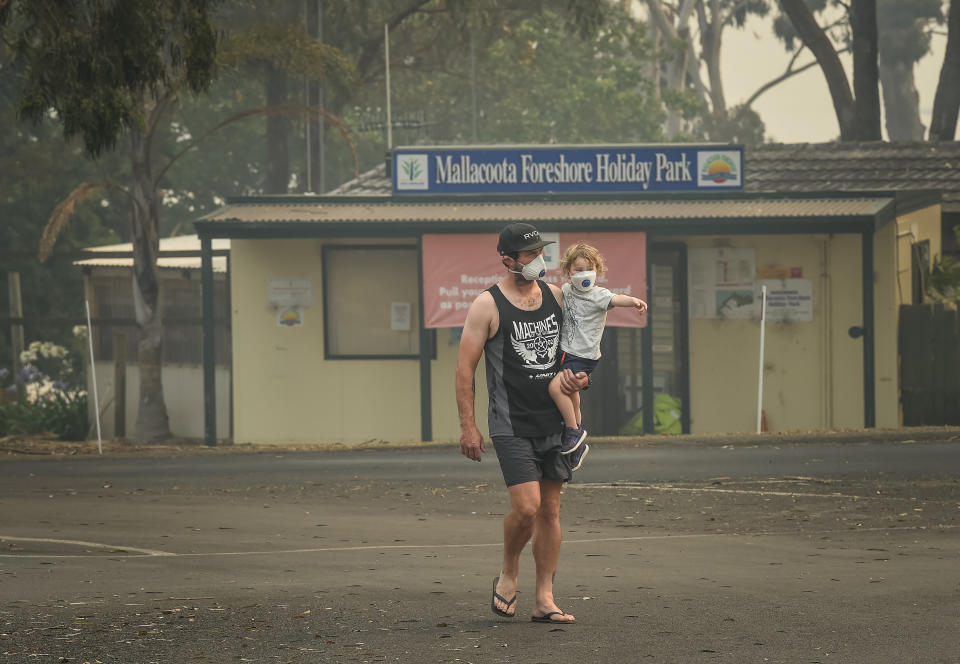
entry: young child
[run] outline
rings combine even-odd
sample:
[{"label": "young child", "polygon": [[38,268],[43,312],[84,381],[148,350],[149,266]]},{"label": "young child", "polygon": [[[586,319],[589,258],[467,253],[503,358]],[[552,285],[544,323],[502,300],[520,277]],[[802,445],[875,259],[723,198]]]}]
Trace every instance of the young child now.
[{"label": "young child", "polygon": [[[608,309],[615,307],[633,307],[640,313],[646,312],[647,304],[642,299],[620,294],[614,294],[608,289],[597,286],[597,279],[607,271],[604,260],[596,248],[584,243],[579,243],[568,247],[561,260],[560,269],[565,281],[562,286],[563,300],[563,320],[560,339],[561,361],[560,370],[569,369],[575,374],[581,372],[592,374],[600,359],[600,344]],[[574,471],[580,468],[590,447],[584,443],[587,433],[582,427],[579,392],[568,395],[563,393],[558,376],[550,382],[549,391],[566,423],[561,444],[561,455],[575,454],[571,458],[571,466]]]}]

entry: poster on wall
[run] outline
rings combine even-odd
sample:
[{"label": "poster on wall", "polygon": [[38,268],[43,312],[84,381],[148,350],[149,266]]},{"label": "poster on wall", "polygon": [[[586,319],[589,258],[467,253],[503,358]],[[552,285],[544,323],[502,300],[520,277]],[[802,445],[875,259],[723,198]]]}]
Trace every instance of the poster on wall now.
[{"label": "poster on wall", "polygon": [[758,315],[755,250],[751,248],[720,248],[692,248],[688,255],[688,272],[690,317],[704,319],[737,319],[752,318]]},{"label": "poster on wall", "polygon": [[[496,251],[497,234],[475,234],[447,235],[423,235],[424,319],[426,328],[463,327],[467,310],[478,295],[505,276],[506,272]],[[546,282],[560,286],[562,281],[559,266],[562,253],[568,246],[581,241],[595,246],[605,258],[608,275],[598,280],[599,285],[612,291],[646,299],[645,233],[583,233],[571,232],[557,233],[541,232],[541,238],[555,242],[545,247],[544,259],[547,264]],[[630,308],[615,308],[608,312],[607,325],[619,327],[645,327],[647,314],[639,315]]]}]

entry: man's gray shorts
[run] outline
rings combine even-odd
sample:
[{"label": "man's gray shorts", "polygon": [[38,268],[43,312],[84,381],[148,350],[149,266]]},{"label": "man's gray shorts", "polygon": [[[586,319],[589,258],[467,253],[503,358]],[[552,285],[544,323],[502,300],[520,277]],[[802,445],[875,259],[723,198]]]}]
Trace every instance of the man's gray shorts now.
[{"label": "man's gray shorts", "polygon": [[568,457],[560,454],[561,433],[541,438],[525,438],[506,436],[497,436],[492,439],[507,487],[522,483],[547,479],[563,482],[569,481],[572,475]]}]

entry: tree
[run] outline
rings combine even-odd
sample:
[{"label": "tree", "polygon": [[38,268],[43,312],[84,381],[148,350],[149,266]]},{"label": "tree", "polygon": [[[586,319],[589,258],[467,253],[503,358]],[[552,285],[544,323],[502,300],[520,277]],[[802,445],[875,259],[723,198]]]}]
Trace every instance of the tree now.
[{"label": "tree", "polygon": [[[479,72],[488,45],[502,37],[502,31],[522,19],[533,17],[548,9],[561,19],[558,28],[571,38],[588,39],[595,35],[603,23],[610,4],[593,0],[369,0],[365,2],[324,2],[324,43],[338,49],[355,63],[356,79],[351,87],[328,85],[324,93],[326,110],[333,115],[385,127],[382,111],[385,104],[384,25],[389,29],[394,94],[400,95],[404,86],[397,78],[403,70],[419,76],[420,81],[445,79],[447,73],[455,69],[469,78],[471,58],[475,60]],[[368,140],[360,140],[358,147],[363,164],[383,161],[385,141],[367,133]],[[332,181],[344,180],[344,156],[327,146],[326,161],[331,163]],[[466,105],[471,99],[468,88],[467,96],[459,101]],[[490,72],[490,76],[499,76],[502,72]],[[431,131],[436,136],[437,127],[432,125]],[[421,110],[427,104],[417,104]],[[320,156],[314,155],[313,164]]]},{"label": "tree", "polygon": [[[646,0],[647,14],[653,41],[668,59],[666,65],[666,75],[660,85],[661,93],[669,96],[691,95],[699,101],[698,108],[704,109],[698,129],[710,140],[727,140],[750,137],[754,140],[762,139],[762,124],[756,114],[746,108],[728,109],[721,74],[721,49],[723,32],[728,28],[742,29],[750,15],[765,16],[769,10],[768,0],[680,0],[674,3],[663,0]],[[675,138],[681,130],[682,122],[680,108],[675,108],[668,116],[666,134]],[[707,80],[703,80],[700,74],[701,63],[706,68]]]},{"label": "tree", "polygon": [[[36,123],[49,113],[55,113],[66,138],[81,136],[86,152],[94,158],[113,148],[123,132],[129,137],[128,155],[132,176],[131,186],[125,190],[132,204],[131,232],[134,254],[133,290],[137,323],[141,331],[139,351],[140,391],[136,438],[149,441],[168,437],[170,432],[161,379],[162,322],[160,313],[157,262],[160,203],[154,180],[150,148],[154,129],[182,87],[199,93],[210,84],[215,66],[216,38],[211,16],[216,0],[86,0],[67,4],[54,0],[13,0],[0,6],[0,24],[24,70],[24,83],[19,95],[19,115]],[[48,251],[78,200],[94,190],[81,186],[54,211],[45,233],[47,241],[40,249]]]},{"label": "tree", "polygon": [[954,139],[960,107],[960,50],[960,2],[951,1],[948,17],[948,37],[945,55],[936,92],[929,135],[932,141],[946,141]]},{"label": "tree", "polygon": [[255,7],[235,9],[231,17],[233,30],[228,33],[221,48],[221,63],[248,76],[251,72],[263,82],[265,94],[266,131],[265,136],[266,149],[264,189],[266,193],[287,193],[291,178],[289,143],[292,117],[314,118],[332,124],[345,136],[346,129],[337,116],[315,105],[291,102],[289,89],[292,81],[312,80],[343,89],[351,89],[356,79],[356,71],[351,60],[337,48],[321,42],[308,33],[303,21],[302,3],[289,0],[273,0],[268,9],[269,19],[263,20],[264,4],[258,2]]},{"label": "tree", "polygon": [[891,141],[924,140],[924,127],[920,118],[919,97],[914,76],[914,69],[917,62],[930,52],[930,24],[942,23],[941,0],[914,0],[908,3],[897,0],[879,0],[877,15],[880,46],[879,55],[879,68],[887,135]]},{"label": "tree", "polygon": [[[57,200],[78,181],[99,177],[100,166],[85,158],[82,149],[63,140],[56,124],[48,119],[34,126],[18,122],[15,109],[22,72],[12,61],[12,55],[0,44],[0,123],[5,129],[0,135],[0,262],[4,272],[19,272],[24,315],[31,319],[53,312],[80,317],[83,311],[82,281],[74,267],[65,261],[56,261],[43,267],[36,259],[36,249],[40,240],[43,220],[49,217],[53,201]],[[125,219],[120,213],[115,198],[103,198],[81,211],[61,239],[62,246],[74,249],[96,244],[119,242]],[[38,322],[24,326],[26,340],[52,341],[67,347],[72,341],[70,326]],[[12,366],[12,354],[6,326],[0,326],[0,369]],[[5,273],[0,278],[0,316],[10,311]]]},{"label": "tree", "polygon": [[[813,53],[825,77],[831,96],[840,129],[841,140],[851,141],[864,140],[881,140],[879,96],[878,47],[876,12],[876,0],[851,0],[848,12],[854,63],[853,70],[854,85],[852,91],[838,53],[827,33],[818,23],[813,13],[804,0],[780,0],[780,5],[803,44]],[[821,9],[824,2],[818,2]]]}]

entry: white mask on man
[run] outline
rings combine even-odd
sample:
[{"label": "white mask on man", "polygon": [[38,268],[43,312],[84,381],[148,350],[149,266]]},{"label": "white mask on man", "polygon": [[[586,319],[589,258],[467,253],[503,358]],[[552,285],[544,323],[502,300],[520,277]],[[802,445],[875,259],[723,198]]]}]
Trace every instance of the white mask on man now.
[{"label": "white mask on man", "polygon": [[546,275],[546,264],[541,254],[529,263],[523,266],[522,271],[508,270],[511,272],[522,275],[526,280],[531,281],[541,278]]}]

